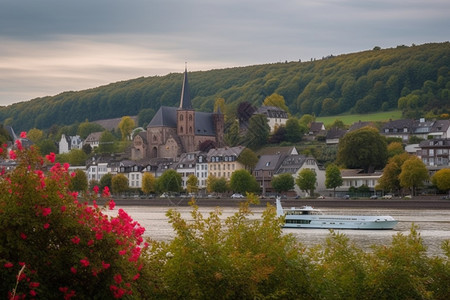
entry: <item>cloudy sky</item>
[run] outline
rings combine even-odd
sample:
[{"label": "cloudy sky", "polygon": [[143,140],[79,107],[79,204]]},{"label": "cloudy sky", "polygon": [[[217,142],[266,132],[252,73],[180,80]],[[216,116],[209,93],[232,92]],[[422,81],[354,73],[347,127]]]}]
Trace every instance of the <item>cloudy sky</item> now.
[{"label": "cloudy sky", "polygon": [[0,0],[0,106],[48,95],[55,95],[61,92],[82,90],[114,82],[144,76],[165,75],[172,72],[183,73],[186,60],[190,71],[203,70],[287,61],[295,61],[367,50],[377,46],[388,48],[405,45],[450,41],[450,1],[446,0],[98,0]]}]

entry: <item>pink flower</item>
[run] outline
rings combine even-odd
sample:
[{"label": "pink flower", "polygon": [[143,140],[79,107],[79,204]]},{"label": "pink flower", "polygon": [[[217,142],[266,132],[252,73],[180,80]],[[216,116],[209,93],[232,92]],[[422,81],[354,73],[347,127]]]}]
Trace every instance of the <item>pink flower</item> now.
[{"label": "pink flower", "polygon": [[92,246],[94,243],[94,241],[93,240],[89,240],[87,244],[88,246]]},{"label": "pink flower", "polygon": [[85,267],[89,266],[90,263],[89,262],[87,259],[88,258],[85,258],[80,260],[81,265]]},{"label": "pink flower", "polygon": [[29,294],[34,297],[34,296],[38,295],[37,294],[35,290],[30,290]]},{"label": "pink flower", "polygon": [[23,240],[27,239],[27,235],[26,234],[22,232],[21,234],[20,232],[20,236]]},{"label": "pink flower", "polygon": [[70,269],[70,271],[74,274],[78,273],[77,272],[77,269],[76,268],[72,266]]},{"label": "pink flower", "polygon": [[110,264],[106,263],[103,261],[102,262],[102,266],[104,269],[108,269],[110,266]]},{"label": "pink flower", "polygon": [[137,280],[140,276],[140,275],[138,272],[133,278],[132,280],[134,281]]},{"label": "pink flower", "polygon": [[15,160],[17,158],[16,154],[14,150],[10,150],[9,155],[10,159]]},{"label": "pink flower", "polygon": [[93,188],[94,193],[97,194],[98,194],[99,190],[99,188],[96,184]]},{"label": "pink flower", "polygon": [[42,214],[44,217],[50,214],[51,212],[51,208],[42,208]]},{"label": "pink flower", "polygon": [[120,252],[119,250],[119,255],[125,255],[126,254],[126,250],[121,250]]},{"label": "pink flower", "polygon": [[39,287],[40,283],[38,282],[30,282],[29,287],[30,285],[30,288],[34,289],[38,287]]},{"label": "pink flower", "polygon": [[22,144],[20,140],[17,140],[15,141],[17,149],[21,151],[22,149],[23,151],[23,147]]},{"label": "pink flower", "polygon": [[13,267],[13,264],[10,262],[8,262],[4,264],[5,269],[6,268],[10,268]]},{"label": "pink flower", "polygon": [[63,167],[66,171],[69,169],[70,165],[69,163],[65,163],[64,162]]},{"label": "pink flower", "polygon": [[80,240],[81,239],[77,236],[74,237],[70,240],[75,244],[79,244]]},{"label": "pink flower", "polygon": [[102,196],[103,195],[105,197],[109,197],[110,195],[110,191],[108,186],[105,186],[103,190]]},{"label": "pink flower", "polygon": [[26,138],[27,137],[27,133],[24,131],[23,130],[20,134],[20,138]]},{"label": "pink flower", "polygon": [[64,212],[66,210],[66,206],[61,206],[61,212]]},{"label": "pink flower", "polygon": [[56,156],[55,153],[51,152],[50,154],[46,155],[46,158],[49,162],[54,163],[55,161]]},{"label": "pink flower", "polygon": [[43,225],[44,229],[48,229],[50,226],[50,224],[48,223],[46,223]]},{"label": "pink flower", "polygon": [[115,206],[115,202],[112,200],[110,200],[109,203],[109,209],[112,210],[113,210]]},{"label": "pink flower", "polygon": [[97,232],[95,236],[97,240],[101,240],[103,238],[103,234],[100,232],[98,232],[98,234]]}]

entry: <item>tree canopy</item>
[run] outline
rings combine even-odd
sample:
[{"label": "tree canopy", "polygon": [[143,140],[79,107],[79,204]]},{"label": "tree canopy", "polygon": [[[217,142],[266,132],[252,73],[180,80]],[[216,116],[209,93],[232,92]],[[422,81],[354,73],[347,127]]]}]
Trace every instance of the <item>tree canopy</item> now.
[{"label": "tree canopy", "polygon": [[314,196],[314,191],[316,186],[317,178],[316,173],[312,170],[308,169],[304,169],[302,170],[301,170],[297,177],[295,182],[300,189],[307,192],[311,198]]},{"label": "tree canopy", "polygon": [[286,192],[294,188],[295,183],[292,174],[288,173],[284,173],[272,177],[271,184],[274,190],[278,193]]},{"label": "tree canopy", "polygon": [[402,187],[411,188],[412,195],[415,195],[416,188],[422,186],[427,179],[429,178],[428,171],[425,165],[419,157],[412,155],[404,162],[401,168],[401,172],[399,175],[400,184]]}]

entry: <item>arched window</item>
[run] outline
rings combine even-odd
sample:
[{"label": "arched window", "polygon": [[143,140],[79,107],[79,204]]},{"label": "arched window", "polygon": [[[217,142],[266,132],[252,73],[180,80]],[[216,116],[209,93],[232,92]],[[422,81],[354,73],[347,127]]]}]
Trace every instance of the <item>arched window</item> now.
[{"label": "arched window", "polygon": [[180,133],[183,133],[183,126],[181,126],[180,129]]},{"label": "arched window", "polygon": [[183,121],[183,115],[180,115],[180,121]]},{"label": "arched window", "polygon": [[189,127],[189,133],[192,134],[192,127]]},{"label": "arched window", "polygon": [[189,117],[189,121],[192,121],[193,117],[190,113]]}]

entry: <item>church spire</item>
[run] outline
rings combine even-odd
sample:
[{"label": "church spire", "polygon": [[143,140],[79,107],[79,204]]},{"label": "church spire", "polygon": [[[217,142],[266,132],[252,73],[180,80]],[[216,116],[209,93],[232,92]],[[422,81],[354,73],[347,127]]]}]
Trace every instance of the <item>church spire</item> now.
[{"label": "church spire", "polygon": [[188,82],[187,73],[187,65],[185,65],[185,68],[184,77],[181,95],[180,106],[179,108],[182,109],[192,109],[189,86]]}]

